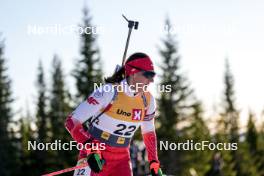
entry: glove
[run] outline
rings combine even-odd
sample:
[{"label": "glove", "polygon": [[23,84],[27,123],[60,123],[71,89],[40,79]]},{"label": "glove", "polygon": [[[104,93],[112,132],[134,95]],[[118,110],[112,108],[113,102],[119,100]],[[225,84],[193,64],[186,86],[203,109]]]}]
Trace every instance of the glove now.
[{"label": "glove", "polygon": [[151,175],[154,176],[162,176],[163,175],[162,170],[161,171],[160,165],[158,161],[152,160],[150,163],[150,167]]},{"label": "glove", "polygon": [[90,168],[94,173],[98,173],[102,171],[103,167],[104,163],[105,165],[105,160],[103,159],[100,151],[92,151],[89,155],[88,153],[87,160],[88,165],[89,163]]}]

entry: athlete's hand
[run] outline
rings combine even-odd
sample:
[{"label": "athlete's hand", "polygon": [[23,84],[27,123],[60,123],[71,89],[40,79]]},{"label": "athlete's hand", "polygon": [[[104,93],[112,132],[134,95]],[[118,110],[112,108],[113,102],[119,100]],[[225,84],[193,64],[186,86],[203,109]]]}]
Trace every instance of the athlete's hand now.
[{"label": "athlete's hand", "polygon": [[90,168],[93,172],[98,173],[102,171],[104,163],[105,163],[105,161],[102,157],[101,153],[98,149],[98,151],[92,151],[88,154],[87,159],[87,163],[89,164]]},{"label": "athlete's hand", "polygon": [[160,165],[158,161],[157,161],[154,160],[150,162],[150,167],[151,175],[154,176],[162,176],[163,174],[162,173],[162,169],[161,171]]}]

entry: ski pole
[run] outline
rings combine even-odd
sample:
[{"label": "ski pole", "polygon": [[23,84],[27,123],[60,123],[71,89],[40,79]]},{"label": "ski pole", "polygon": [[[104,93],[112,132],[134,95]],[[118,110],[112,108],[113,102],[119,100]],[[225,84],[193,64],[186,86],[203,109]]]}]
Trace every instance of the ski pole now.
[{"label": "ski pole", "polygon": [[73,171],[77,169],[78,169],[88,166],[88,163],[85,163],[83,164],[69,168],[68,168],[61,170],[57,171],[47,174],[41,175],[44,176],[52,176],[57,175],[68,172]]}]

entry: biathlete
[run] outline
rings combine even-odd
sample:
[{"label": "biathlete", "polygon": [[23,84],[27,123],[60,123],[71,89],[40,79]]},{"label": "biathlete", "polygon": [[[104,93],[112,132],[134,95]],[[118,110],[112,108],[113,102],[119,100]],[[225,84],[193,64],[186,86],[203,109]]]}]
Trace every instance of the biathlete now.
[{"label": "biathlete", "polygon": [[[130,141],[136,131],[140,125],[144,142],[146,147],[150,169],[152,175],[162,175],[160,164],[157,153],[157,142],[155,130],[154,121],[156,107],[156,103],[154,98],[149,91],[146,90],[147,86],[153,81],[155,74],[153,64],[149,56],[143,53],[135,53],[128,58],[123,67],[115,74],[111,77],[105,79],[106,84],[96,90],[67,117],[65,124],[73,139],[82,144],[96,144],[103,146],[104,150],[84,149],[79,151],[78,164],[88,162],[89,166],[74,171],[74,176],[86,175],[111,176],[132,176],[132,171],[130,159],[129,147]],[[105,144],[104,146],[100,144]]]}]

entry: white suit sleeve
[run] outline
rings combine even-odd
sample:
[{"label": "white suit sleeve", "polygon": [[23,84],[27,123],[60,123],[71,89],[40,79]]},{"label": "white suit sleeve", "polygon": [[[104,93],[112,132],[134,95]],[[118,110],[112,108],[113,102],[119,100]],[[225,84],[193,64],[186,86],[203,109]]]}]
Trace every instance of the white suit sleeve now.
[{"label": "white suit sleeve", "polygon": [[141,125],[141,129],[143,135],[144,134],[151,131],[155,131],[154,119],[155,115],[156,107],[156,103],[155,98],[151,95],[149,107],[148,108],[146,114],[144,118],[144,120]]},{"label": "white suit sleeve", "polygon": [[107,84],[97,89],[84,101],[72,112],[72,117],[76,119],[81,123],[85,122],[89,117],[93,116],[99,112],[100,110],[101,109],[107,106],[111,101],[114,95],[114,92],[112,87],[111,84]]}]

